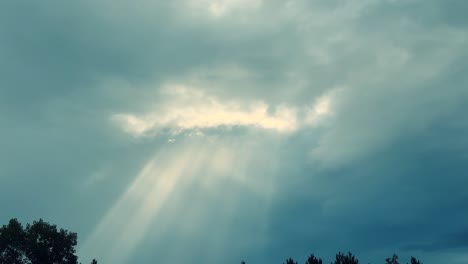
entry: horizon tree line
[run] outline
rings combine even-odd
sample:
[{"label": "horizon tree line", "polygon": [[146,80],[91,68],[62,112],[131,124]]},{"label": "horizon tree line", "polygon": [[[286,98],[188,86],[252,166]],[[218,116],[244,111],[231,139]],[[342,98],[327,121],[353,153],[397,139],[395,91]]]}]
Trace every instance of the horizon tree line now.
[{"label": "horizon tree line", "polygon": [[[8,224],[0,227],[0,264],[79,264],[75,248],[77,244],[77,233],[71,232],[64,229],[57,229],[57,226],[44,221],[41,219],[30,224],[29,223],[24,227],[16,218],[12,218]],[[360,264],[358,258],[350,252],[346,254],[339,252],[335,255],[335,260],[330,264]],[[323,264],[323,260],[311,253],[304,264]],[[393,256],[386,259],[384,264],[400,264],[397,254],[393,254]],[[290,257],[282,264],[300,264]],[[410,264],[423,264],[414,257],[411,257]],[[93,259],[91,264],[97,264],[97,260]],[[244,260],[240,264],[247,264]]]},{"label": "horizon tree line", "polygon": [[[341,252],[338,252],[335,256],[335,261],[330,264],[360,264],[359,260],[355,255],[348,251],[348,255]],[[305,264],[323,264],[323,260],[313,254],[312,254],[307,257]],[[392,255],[394,256],[385,259],[385,264],[404,264],[399,262],[397,253]],[[411,255],[410,263],[406,262],[406,264],[424,264],[416,258]],[[291,258],[289,258],[282,264],[298,264],[300,263]],[[242,261],[241,264],[248,264],[244,261]]]},{"label": "horizon tree line", "polygon": [[[348,252],[348,254],[341,253],[343,252],[338,252],[335,257],[335,261],[330,263],[333,264],[360,264],[360,263],[357,257],[350,252]],[[323,264],[323,259],[319,258],[313,254],[309,255],[305,263],[306,264]],[[394,254],[393,255],[393,256],[389,258],[385,259],[385,264],[401,264],[398,259],[398,255]],[[408,264],[423,264],[423,263],[419,261],[419,260],[412,256],[411,257],[410,262],[405,262]],[[289,258],[282,264],[299,264],[298,262],[291,258]],[[242,261],[241,264],[248,264],[244,261]]]}]

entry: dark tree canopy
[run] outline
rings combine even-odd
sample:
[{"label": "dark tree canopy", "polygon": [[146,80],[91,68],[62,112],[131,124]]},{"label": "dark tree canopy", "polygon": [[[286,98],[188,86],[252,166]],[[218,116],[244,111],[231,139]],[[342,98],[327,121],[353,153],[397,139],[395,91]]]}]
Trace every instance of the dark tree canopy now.
[{"label": "dark tree canopy", "polygon": [[26,243],[26,234],[21,224],[15,219],[11,219],[7,225],[3,225],[0,229],[0,263],[7,263],[18,264],[23,263],[26,253],[24,246]]},{"label": "dark tree canopy", "polygon": [[[46,263],[51,264],[77,264],[78,257],[75,254],[75,247],[77,244],[77,234],[63,229],[58,230],[56,226],[48,223],[42,220],[35,221],[31,224],[27,224],[25,228],[19,223],[17,219],[11,219],[7,225],[3,225],[0,229],[0,264],[42,264]],[[97,260],[93,260],[92,264],[97,264]]]},{"label": "dark tree canopy", "polygon": [[292,259],[293,258],[288,258],[290,259],[287,259],[285,264],[299,264]]},{"label": "dark tree canopy", "polygon": [[384,261],[386,261],[386,264],[399,264],[398,257],[396,254],[392,254],[394,255],[390,258],[388,258]]},{"label": "dark tree canopy", "polygon": [[[350,252],[349,251],[346,255],[340,252],[336,254],[336,258],[335,261],[330,264],[359,264],[359,260]],[[313,254],[312,254],[310,255],[309,255],[305,263],[306,264],[323,264],[323,260]],[[388,264],[399,264],[398,257],[395,253],[393,256],[384,260]],[[291,258],[287,258],[286,263],[283,262],[283,264],[299,264]],[[410,264],[423,264],[418,260],[414,257],[411,257],[411,261]],[[245,261],[242,261],[241,264],[246,264]]]},{"label": "dark tree canopy", "polygon": [[411,257],[411,264],[424,264],[422,263],[414,257]]},{"label": "dark tree canopy", "polygon": [[339,252],[340,253],[336,254],[336,258],[334,264],[359,264],[359,260],[350,252],[349,251],[348,255],[344,255],[343,253]]},{"label": "dark tree canopy", "polygon": [[306,261],[306,263],[304,264],[322,264],[322,259],[320,258],[315,257],[314,254],[311,254]]},{"label": "dark tree canopy", "polygon": [[[46,222],[41,219],[23,227],[21,223],[16,219],[11,219],[8,224],[0,227],[0,264],[78,264],[78,258],[75,254],[75,247],[77,244],[77,234],[63,229],[57,229],[57,226]],[[335,261],[330,264],[359,264],[359,260],[350,252],[346,255],[340,252],[336,256]],[[305,264],[323,264],[322,259],[317,257],[312,253],[307,259]],[[397,255],[393,253],[393,256],[385,260],[387,264],[400,264]],[[284,264],[298,264],[298,262],[289,257]],[[423,264],[413,256],[409,264]],[[98,264],[94,258],[90,264]],[[243,260],[240,264],[247,264]]]}]

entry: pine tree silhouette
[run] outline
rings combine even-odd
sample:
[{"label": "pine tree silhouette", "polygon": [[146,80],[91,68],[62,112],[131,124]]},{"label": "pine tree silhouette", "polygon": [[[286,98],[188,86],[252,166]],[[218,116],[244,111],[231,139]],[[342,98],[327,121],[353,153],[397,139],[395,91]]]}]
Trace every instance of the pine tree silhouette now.
[{"label": "pine tree silhouette", "polygon": [[298,264],[298,262],[296,262],[291,258],[290,258],[286,260],[286,264]]},{"label": "pine tree silhouette", "polygon": [[313,255],[315,254],[311,254],[306,261],[305,264],[322,264],[322,260],[321,258],[317,258]]},{"label": "pine tree silhouette", "polygon": [[344,255],[343,253],[339,252],[336,256],[335,262],[331,264],[359,264],[359,260],[350,252],[348,252],[348,255]]},{"label": "pine tree silhouette", "polygon": [[396,254],[392,254],[394,255],[390,258],[388,258],[384,261],[386,261],[386,264],[399,264],[398,260],[398,256]]},{"label": "pine tree silhouette", "polygon": [[414,257],[412,255],[411,260],[411,264],[424,264],[422,263]]}]

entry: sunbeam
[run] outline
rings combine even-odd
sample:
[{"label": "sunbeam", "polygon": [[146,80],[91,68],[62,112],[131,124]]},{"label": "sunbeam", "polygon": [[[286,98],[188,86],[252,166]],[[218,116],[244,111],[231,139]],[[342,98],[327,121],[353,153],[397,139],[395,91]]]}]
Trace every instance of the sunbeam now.
[{"label": "sunbeam", "polygon": [[[164,149],[158,152],[143,168],[129,187],[125,193],[100,222],[97,227],[83,247],[81,251],[93,251],[106,239],[110,245],[109,250],[103,258],[108,260],[112,263],[124,263],[131,254],[134,249],[142,239],[146,230],[151,222],[157,215],[161,208],[167,201],[179,182],[191,175],[188,171],[197,169],[201,161],[206,158],[206,152],[203,147],[197,146],[191,146],[182,151]],[[168,157],[173,157],[169,161]]]},{"label": "sunbeam", "polygon": [[[206,223],[216,222],[209,234],[205,235],[208,243],[212,243],[214,247],[223,248],[222,241],[231,234],[230,227],[238,209],[241,205],[241,198],[237,196],[240,189],[263,197],[268,201],[267,197],[271,192],[271,184],[262,177],[251,179],[246,176],[245,172],[253,159],[252,154],[253,144],[245,144],[237,146],[224,143],[205,140],[197,142],[183,142],[179,145],[170,144],[160,150],[143,167],[121,197],[102,219],[80,250],[89,254],[93,254],[110,263],[126,263],[135,249],[144,239],[151,225],[173,231],[172,237],[177,229],[180,236],[190,235],[194,227],[179,228],[185,223],[179,223],[174,219],[194,219],[190,223],[200,229],[207,228]],[[175,251],[165,255],[171,258],[180,258]],[[227,183],[231,188],[218,188],[221,183]],[[162,209],[165,216],[172,220],[161,221]],[[160,230],[156,232],[164,237],[164,230]],[[104,244],[109,245],[104,251],[100,246]],[[216,258],[215,254],[207,257]],[[236,172],[232,172],[235,166]]]},{"label": "sunbeam", "polygon": [[[272,185],[270,181],[275,170],[274,166],[266,166],[260,162],[259,158],[252,155],[258,145],[249,143],[237,144],[229,144],[225,143],[212,143],[209,148],[211,155],[205,162],[196,177],[192,177],[193,181],[189,184],[191,189],[195,189],[194,193],[187,197],[180,197],[181,206],[173,206],[164,213],[171,215],[172,219],[182,219],[164,225],[165,232],[158,232],[159,240],[166,241],[166,238],[174,244],[163,253],[160,262],[165,263],[180,263],[193,262],[193,255],[180,254],[181,248],[192,247],[194,242],[203,238],[203,247],[198,250],[197,255],[206,261],[216,263],[222,262],[223,254],[236,248],[243,251],[254,249],[266,243],[266,226],[268,213],[271,205]],[[234,242],[239,235],[239,231],[246,232],[254,236],[239,244]],[[246,171],[255,167],[262,172],[247,178]],[[242,215],[246,211],[252,212],[248,215]],[[185,192],[178,196],[186,196]],[[275,161],[272,154],[271,161]],[[240,231],[239,226],[244,226]]]}]

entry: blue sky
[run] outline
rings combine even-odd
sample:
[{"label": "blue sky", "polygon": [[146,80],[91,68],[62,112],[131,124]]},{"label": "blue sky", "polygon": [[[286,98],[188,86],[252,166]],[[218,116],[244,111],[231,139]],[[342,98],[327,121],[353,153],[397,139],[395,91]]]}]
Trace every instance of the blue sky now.
[{"label": "blue sky", "polygon": [[428,264],[459,264],[468,262],[468,128],[466,117],[468,105],[468,20],[465,13],[468,5],[464,0],[339,0],[319,1],[291,0],[178,0],[170,1],[1,1],[0,13],[0,222],[16,217],[24,223],[41,218],[79,233],[78,255],[84,264],[94,258],[103,263],[236,263],[278,263],[291,256],[302,262],[312,251],[330,262],[336,252],[352,250],[365,263],[380,263],[395,252],[406,259],[413,254]]}]

